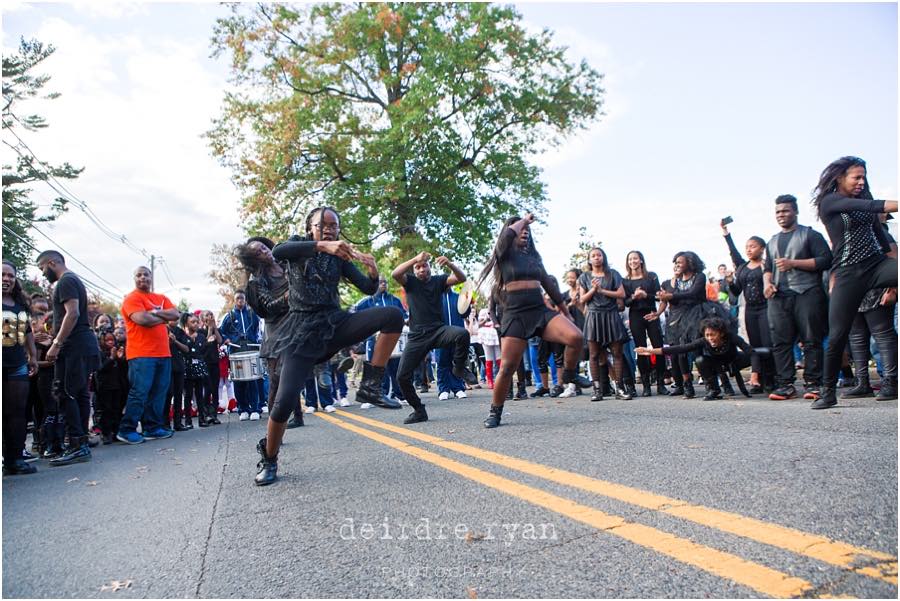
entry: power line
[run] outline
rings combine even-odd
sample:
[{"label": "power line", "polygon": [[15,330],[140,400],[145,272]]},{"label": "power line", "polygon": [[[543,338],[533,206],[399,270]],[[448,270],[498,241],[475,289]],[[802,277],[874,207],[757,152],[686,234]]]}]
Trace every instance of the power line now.
[{"label": "power line", "polygon": [[[61,245],[46,234],[32,222],[29,226],[32,228],[48,240],[59,248],[60,251],[64,252],[73,260],[84,267],[98,278],[116,290],[120,297],[124,296],[124,292],[118,289],[116,285],[110,282],[94,271],[87,265],[78,259],[68,251],[64,249]],[[3,204],[21,217],[27,219],[27,217],[9,204],[4,201]],[[12,231],[9,227],[5,229]],[[21,237],[17,236],[19,239],[23,239]]]},{"label": "power line", "polygon": [[[89,279],[82,275],[78,276],[86,285],[100,295],[110,297],[114,300],[122,300],[122,296],[112,292],[93,282]],[[40,253],[40,250],[34,246],[27,240],[22,237],[6,225],[1,226],[7,233],[12,235],[36,252]]]}]

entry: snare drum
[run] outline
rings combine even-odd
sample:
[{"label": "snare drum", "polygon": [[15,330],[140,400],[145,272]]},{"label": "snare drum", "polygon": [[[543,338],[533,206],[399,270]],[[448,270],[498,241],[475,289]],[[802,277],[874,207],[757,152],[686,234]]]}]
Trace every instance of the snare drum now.
[{"label": "snare drum", "polygon": [[263,378],[264,374],[264,368],[259,351],[245,351],[247,352],[234,353],[229,356],[229,379],[236,381],[251,381]]}]

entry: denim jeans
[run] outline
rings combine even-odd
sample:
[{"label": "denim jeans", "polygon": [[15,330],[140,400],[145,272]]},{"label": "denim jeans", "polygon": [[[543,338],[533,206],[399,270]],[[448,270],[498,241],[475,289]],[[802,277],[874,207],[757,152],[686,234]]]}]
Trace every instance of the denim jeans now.
[{"label": "denim jeans", "polygon": [[119,425],[119,433],[126,434],[135,432],[139,421],[144,432],[163,426],[163,410],[171,378],[171,360],[168,356],[163,358],[135,358],[128,361],[128,373],[130,386],[124,414]]},{"label": "denim jeans", "polygon": [[437,366],[437,372],[436,377],[438,389],[440,393],[446,392],[452,394],[466,389],[465,382],[452,373],[453,361],[453,347],[439,348],[435,350]]},{"label": "denim jeans", "polygon": [[252,413],[260,411],[259,390],[261,380],[240,381],[234,380],[235,397],[238,404],[238,410],[241,412]]}]

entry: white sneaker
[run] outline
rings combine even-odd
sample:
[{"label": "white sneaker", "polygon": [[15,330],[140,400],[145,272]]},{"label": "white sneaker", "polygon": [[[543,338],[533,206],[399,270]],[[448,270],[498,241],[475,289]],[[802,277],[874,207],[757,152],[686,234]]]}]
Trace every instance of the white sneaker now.
[{"label": "white sneaker", "polygon": [[249,417],[250,421],[258,421],[260,418],[260,414],[257,412],[252,412]]},{"label": "white sneaker", "polygon": [[558,398],[568,398],[577,396],[578,392],[575,383],[568,383],[566,387],[562,393],[560,393]]},{"label": "white sneaker", "polygon": [[360,409],[370,409],[374,407],[374,405],[370,403],[363,403],[360,405]]},{"label": "white sneaker", "polygon": [[250,414],[246,412],[242,412],[241,414],[240,412],[239,419],[241,421],[245,421],[249,419],[250,418]]},{"label": "white sneaker", "polygon": [[448,392],[441,392],[439,395],[439,400],[448,400],[450,396],[450,393]]},{"label": "white sneaker", "polygon": [[312,414],[316,412],[316,408],[312,406],[309,406],[304,409],[304,413],[308,414]]},{"label": "white sneaker", "polygon": [[333,405],[329,405],[324,407],[324,411],[327,413],[332,413],[336,411],[335,407]]},{"label": "white sneaker", "polygon": [[463,389],[455,393],[456,398],[460,399],[464,399],[467,398],[467,394]]},{"label": "white sneaker", "polygon": [[344,397],[339,400],[339,406],[342,407],[349,407],[351,406],[351,402],[345,397]]},{"label": "white sneaker", "polygon": [[267,414],[269,411],[268,407],[267,405],[263,405],[261,409],[261,413],[263,414]]}]

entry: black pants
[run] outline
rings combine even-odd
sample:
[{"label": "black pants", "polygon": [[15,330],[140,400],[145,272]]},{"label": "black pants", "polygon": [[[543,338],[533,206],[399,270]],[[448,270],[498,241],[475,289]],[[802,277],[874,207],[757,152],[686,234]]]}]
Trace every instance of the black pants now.
[{"label": "black pants", "polygon": [[[184,371],[177,371],[173,369],[171,373],[171,379],[162,416],[163,421],[166,425],[170,423],[170,410],[174,415],[174,417],[178,417],[181,412],[182,399],[184,395],[185,379],[185,375]],[[188,398],[188,407],[190,410],[190,401]]]},{"label": "black pants", "polygon": [[209,397],[209,401],[215,411],[217,411],[219,404],[219,387],[220,371],[218,362],[212,363],[208,362],[206,363],[208,374],[207,393]]},{"label": "black pants", "polygon": [[127,395],[123,395],[123,391],[119,389],[101,389],[96,392],[96,401],[98,406],[101,410],[101,416],[99,419],[99,425],[103,434],[108,435],[116,435],[118,431],[124,408]]},{"label": "black pants", "polygon": [[703,355],[696,358],[695,362],[698,370],[707,384],[717,382],[717,375],[723,372],[730,375],[733,367],[743,369],[751,365],[751,356],[738,349],[733,361],[727,363],[722,359],[712,356]]},{"label": "black pants", "polygon": [[[776,385],[783,386],[793,384],[796,373],[794,361],[793,348],[798,340],[803,343],[804,359],[804,381],[810,385],[820,385],[822,381],[823,340],[825,335],[828,311],[828,304],[824,291],[818,285],[800,295],[777,295],[767,301],[767,312],[776,372]],[[859,305],[860,297],[857,301],[855,312]]]},{"label": "black pants", "polygon": [[293,354],[286,354],[281,357],[282,368],[274,406],[268,418],[278,423],[285,423],[294,409],[307,380],[311,373],[314,365],[324,362],[341,349],[361,342],[380,331],[384,333],[401,333],[403,326],[403,314],[398,307],[376,307],[352,314],[342,324],[319,357],[309,357]]},{"label": "black pants", "polygon": [[43,443],[46,448],[60,449],[65,435],[64,417],[60,409],[58,398],[53,390],[54,368],[40,368],[36,380],[38,393],[42,401],[45,416],[41,426]]},{"label": "black pants", "polygon": [[[751,346],[756,348],[772,346],[772,341],[768,318],[767,303],[758,305],[745,305],[745,323],[749,342]],[[775,363],[771,353],[761,357],[755,354],[751,356],[752,371],[759,374],[760,384],[773,384],[775,377]]]},{"label": "black pants", "polygon": [[89,375],[99,367],[99,355],[81,355],[61,352],[54,365],[54,391],[59,401],[61,411],[64,415],[66,430],[70,439],[70,444],[77,444],[72,440],[86,435],[91,406],[88,385]]},{"label": "black pants", "polygon": [[851,354],[857,375],[868,373],[868,362],[870,355],[870,337],[874,338],[879,350],[883,367],[883,377],[896,384],[897,372],[897,352],[898,336],[893,324],[894,304],[886,306],[881,306],[866,312],[856,314],[849,337]]},{"label": "black pants", "polygon": [[[538,348],[538,366],[537,373],[542,374],[549,373],[549,360],[551,355],[553,356],[556,368],[559,369],[564,369],[564,357],[565,345],[560,343],[550,342],[541,338]],[[539,383],[535,381],[536,387]]]},{"label": "black pants", "polygon": [[410,333],[407,343],[400,360],[397,378],[400,388],[411,407],[416,408],[421,406],[421,402],[413,384],[413,372],[422,362],[432,349],[446,347],[453,347],[453,364],[455,368],[465,367],[468,359],[468,350],[470,339],[468,331],[461,327],[445,325],[430,331],[422,333]]},{"label": "black pants", "polygon": [[38,390],[38,377],[37,374],[29,378],[29,388],[26,411],[26,419],[31,419],[33,423],[33,443],[42,443],[42,427],[45,417],[45,411],[43,401]]},{"label": "black pants", "polygon": [[[207,378],[186,378],[184,381],[183,402],[184,406],[184,414],[188,420],[191,419],[192,401],[195,397],[198,408],[198,418],[202,420],[212,418],[215,414],[215,409],[211,407],[211,398],[208,394],[207,390],[208,382]],[[178,417],[181,408],[176,406],[175,416]]]},{"label": "black pants", "polygon": [[[661,328],[658,320],[648,321],[644,319],[645,310],[629,310],[629,324],[633,340],[636,347],[646,347],[648,336],[653,348],[661,348],[663,344],[663,337]],[[637,364],[642,380],[649,381],[651,368],[649,356],[637,356]],[[661,384],[664,380],[665,366],[665,360],[660,356],[656,362],[657,382]]]},{"label": "black pants", "polygon": [[8,368],[4,365],[2,384],[2,450],[4,463],[10,463],[22,457],[27,435],[27,415],[26,411],[29,389],[29,382],[28,377],[8,376],[18,368]]},{"label": "black pants", "polygon": [[834,388],[841,367],[842,355],[848,341],[850,330],[862,299],[870,289],[897,287],[897,274],[898,264],[897,259],[886,257],[882,255],[858,264],[837,268],[833,273],[835,278],[828,315],[829,335],[829,346],[825,355],[824,386]]}]

